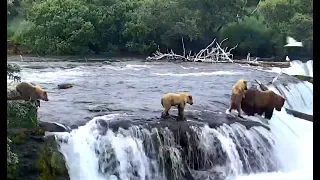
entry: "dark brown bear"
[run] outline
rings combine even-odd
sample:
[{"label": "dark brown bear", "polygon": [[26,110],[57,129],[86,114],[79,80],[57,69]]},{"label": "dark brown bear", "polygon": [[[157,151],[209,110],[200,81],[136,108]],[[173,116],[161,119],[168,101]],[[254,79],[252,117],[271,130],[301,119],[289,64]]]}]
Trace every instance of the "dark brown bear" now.
[{"label": "dark brown bear", "polygon": [[284,104],[285,100],[286,99],[281,96],[277,95],[277,94],[270,90],[262,91],[255,89],[247,89],[249,90],[245,91],[245,96],[241,102],[241,107],[244,112],[249,116],[254,116],[255,113],[259,114],[257,115],[261,115],[264,113],[266,119],[271,119],[273,112],[274,108],[278,111],[280,111]]}]

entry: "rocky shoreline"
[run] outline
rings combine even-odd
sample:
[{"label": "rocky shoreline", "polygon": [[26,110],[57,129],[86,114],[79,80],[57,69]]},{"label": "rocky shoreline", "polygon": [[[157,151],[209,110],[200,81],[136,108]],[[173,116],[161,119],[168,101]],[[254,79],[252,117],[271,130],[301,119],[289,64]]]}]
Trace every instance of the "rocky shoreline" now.
[{"label": "rocky shoreline", "polygon": [[[7,106],[8,112],[7,117],[9,122],[8,129],[8,138],[12,141],[10,144],[11,151],[18,155],[18,163],[14,165],[8,165],[7,170],[7,179],[17,180],[15,179],[44,180],[64,180],[69,179],[69,176],[63,155],[59,151],[59,147],[54,136],[45,136],[45,129],[39,127],[40,122],[37,117],[37,108],[33,105],[27,102],[13,102],[7,101]],[[22,109],[26,112],[19,113]]]}]

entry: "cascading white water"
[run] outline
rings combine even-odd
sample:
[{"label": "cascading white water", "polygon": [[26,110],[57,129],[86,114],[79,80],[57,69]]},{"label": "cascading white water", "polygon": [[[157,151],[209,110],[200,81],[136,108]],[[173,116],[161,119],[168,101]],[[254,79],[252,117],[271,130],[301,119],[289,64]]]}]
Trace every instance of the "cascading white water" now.
[{"label": "cascading white water", "polygon": [[[203,167],[208,166],[212,167],[213,171],[217,171],[221,164],[213,164],[221,161],[224,173],[222,177],[230,179],[288,179],[293,176],[301,179],[312,178],[313,164],[312,138],[313,134],[313,123],[305,121],[287,114],[283,107],[281,112],[275,111],[270,123],[271,133],[262,127],[254,127],[248,130],[243,126],[237,123],[230,125],[224,125],[216,129],[205,126],[201,128],[193,128],[199,140],[198,148],[206,161],[201,162]],[[174,179],[181,179],[181,173],[178,169],[183,169],[182,156],[174,141],[174,134],[167,128],[160,130],[155,128],[151,130],[143,129],[134,126],[126,130],[120,128],[117,133],[99,125],[98,121],[113,121],[114,117],[122,114],[113,114],[94,118],[85,125],[69,133],[57,133],[61,151],[65,157],[71,180],[119,180],[141,180],[151,180],[166,179],[164,163],[166,155],[171,161],[171,172]],[[278,86],[286,96],[286,107],[313,115],[313,87],[311,83],[304,82],[294,85],[289,83],[288,87]],[[302,69],[308,68],[309,72],[301,75],[314,75],[310,69],[312,62],[308,61],[302,68],[294,62],[292,68],[298,67]],[[280,170],[278,172],[243,175],[244,169],[252,173],[266,172],[272,170]],[[154,144],[154,136],[158,139],[164,138],[161,144]],[[202,179],[209,178],[210,172],[206,171]],[[215,157],[216,162],[209,161],[209,157]],[[275,87],[271,86],[269,88],[280,94]],[[189,151],[188,155],[193,153]]]},{"label": "cascading white water", "polygon": [[[166,157],[170,158],[173,179],[181,179],[182,175],[183,165],[182,156],[175,141],[174,134],[167,128],[154,128],[150,131],[146,129],[133,126],[126,130],[120,128],[116,133],[99,125],[99,121],[111,121],[118,114],[96,117],[85,125],[69,133],[55,133],[60,142],[60,150],[65,157],[71,180],[108,179],[108,180],[119,179],[123,180],[136,179],[146,179],[151,180],[166,179],[164,163]],[[209,128],[208,126],[200,127],[191,127],[199,140],[197,145],[201,153],[204,157],[199,162],[204,167],[211,166],[213,174],[216,173],[216,169],[222,165],[224,169],[222,176],[225,177],[230,176],[234,177],[243,173],[243,169],[250,172],[263,172],[272,169],[277,169],[277,162],[273,155],[273,148],[268,146],[274,146],[274,141],[271,133],[263,127],[254,127],[248,130],[241,124],[236,123],[231,125],[223,125],[215,129]],[[194,149],[189,149],[188,155],[192,154]],[[155,141],[151,136],[155,136],[159,141]],[[205,176],[209,176],[211,172],[207,171]],[[216,165],[219,160],[221,165]],[[157,146],[154,142],[160,142]]]},{"label": "cascading white water", "polygon": [[[258,175],[239,176],[237,180],[265,179],[269,180],[292,179],[296,180],[301,179],[313,179],[313,122],[306,121],[292,116],[292,115],[287,114],[284,108],[280,111],[274,111],[271,121],[269,121],[271,130],[275,137],[275,152],[279,159],[282,167],[279,172],[256,174]],[[286,98],[285,107],[309,114],[313,114],[313,84],[306,82],[302,82],[298,84],[290,84],[286,87],[278,83],[277,86],[271,85],[267,88],[271,89],[278,94],[283,94]],[[313,76],[313,61],[309,61],[306,63],[302,63],[299,61],[293,61],[290,68],[285,68],[287,69],[282,71],[290,75],[298,75]]]}]

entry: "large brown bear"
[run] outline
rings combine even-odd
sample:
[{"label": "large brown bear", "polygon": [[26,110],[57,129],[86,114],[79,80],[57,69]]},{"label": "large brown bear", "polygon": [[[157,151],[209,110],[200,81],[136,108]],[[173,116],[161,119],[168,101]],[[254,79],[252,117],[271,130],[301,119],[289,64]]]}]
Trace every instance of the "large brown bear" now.
[{"label": "large brown bear", "polygon": [[48,92],[44,90],[39,86],[32,83],[22,82],[16,86],[16,89],[18,93],[19,93],[23,100],[29,100],[33,101],[40,100],[49,101],[47,93]]},{"label": "large brown bear", "polygon": [[244,95],[245,95],[241,102],[241,106],[242,110],[248,115],[253,117],[256,112],[258,115],[262,115],[264,113],[266,119],[271,119],[271,118],[273,114],[273,110],[276,109],[277,111],[281,111],[282,106],[283,107],[285,100],[286,99],[270,90],[262,91],[255,89],[249,89],[245,91]]},{"label": "large brown bear", "polygon": [[245,95],[244,94],[245,90],[247,90],[247,81],[243,79],[239,79],[236,84],[233,86],[231,98],[231,103],[230,107],[228,111],[231,113],[232,109],[236,109],[238,112],[238,116],[242,118],[241,113],[241,102]]},{"label": "large brown bear", "polygon": [[190,104],[191,106],[193,103],[193,96],[188,93],[184,92],[181,92],[177,93],[167,93],[162,97],[161,101],[162,107],[163,105],[164,110],[162,113],[162,117],[167,116],[169,115],[169,111],[172,106],[177,106],[178,110],[178,114],[180,118],[184,119],[184,110],[186,103]]}]

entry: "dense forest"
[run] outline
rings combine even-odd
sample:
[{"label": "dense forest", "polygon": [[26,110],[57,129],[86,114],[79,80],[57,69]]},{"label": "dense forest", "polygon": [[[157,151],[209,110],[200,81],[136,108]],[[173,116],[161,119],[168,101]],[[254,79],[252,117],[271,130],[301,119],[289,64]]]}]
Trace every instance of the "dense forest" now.
[{"label": "dense forest", "polygon": [[288,35],[304,43],[303,53],[308,56],[312,56],[313,46],[313,0],[307,0],[15,0],[8,2],[7,32],[7,39],[24,46],[34,53],[56,55],[64,55],[98,53],[106,52],[111,53],[128,53],[148,55],[159,48],[164,51],[171,49],[179,54],[182,50],[182,37],[187,50],[197,51],[205,47],[215,38],[219,40],[229,38],[223,45],[231,47],[238,43],[238,47],[232,53],[238,56],[245,56],[250,52],[251,56],[268,57],[285,55],[286,51],[284,47]]}]

